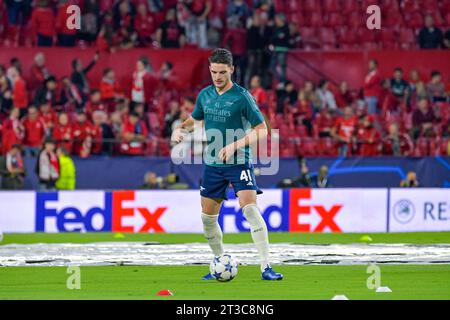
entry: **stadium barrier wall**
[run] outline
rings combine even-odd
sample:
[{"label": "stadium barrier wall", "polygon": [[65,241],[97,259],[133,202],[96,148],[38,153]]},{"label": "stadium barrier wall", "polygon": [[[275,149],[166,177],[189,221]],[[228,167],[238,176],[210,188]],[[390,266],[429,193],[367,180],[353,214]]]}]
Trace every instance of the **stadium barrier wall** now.
[{"label": "stadium barrier wall", "polygon": [[[0,192],[0,229],[6,233],[61,232],[105,232],[156,233],[160,232],[173,233],[202,233],[200,198],[198,191],[130,191],[119,191],[5,192]],[[258,204],[271,232],[324,232],[343,233],[366,232],[370,233],[432,231],[450,231],[450,189],[290,189],[288,190],[265,190],[264,195],[259,197]],[[230,200],[223,203],[219,222],[226,233],[244,232],[249,230],[249,226],[245,220],[234,193],[230,192]]]},{"label": "stadium barrier wall", "polygon": [[450,70],[450,52],[445,50],[385,50],[363,51],[313,51],[291,50],[288,56],[288,65],[287,74],[288,78],[298,85],[303,83],[307,80],[318,81],[325,76],[336,82],[347,81],[351,89],[356,89],[361,88],[367,73],[368,63],[370,59],[376,59],[379,63],[379,68],[383,77],[387,78],[391,78],[395,68],[400,67],[404,70],[406,78],[411,70],[416,69],[419,73],[424,81],[428,81],[432,70],[439,70],[445,74],[445,70]]},{"label": "stadium barrier wall", "polygon": [[[306,161],[311,174],[316,174],[320,166],[325,165],[329,166],[329,181],[333,187],[348,188],[394,188],[399,186],[401,180],[405,179],[407,172],[411,170],[416,172],[421,187],[433,188],[438,187],[450,187],[450,157],[426,157],[422,158],[386,157],[364,158],[365,157],[343,158],[322,157],[324,158],[311,158]],[[84,159],[74,158],[77,171],[77,189],[91,190],[96,189],[104,190],[111,189],[138,189],[143,183],[143,177],[147,171],[152,171],[163,178],[171,172],[177,173],[180,177],[180,181],[188,184],[191,189],[199,189],[199,182],[202,175],[202,165],[174,165],[169,158],[159,157],[152,158],[148,157],[119,157],[115,158],[95,157]],[[280,180],[287,178],[294,178],[300,175],[297,159],[280,159],[279,166],[279,171],[277,175],[257,176],[257,184],[263,188],[274,188]],[[38,181],[35,172],[36,158],[25,158],[25,164],[28,175],[25,180],[25,189],[30,190],[38,190]]]}]

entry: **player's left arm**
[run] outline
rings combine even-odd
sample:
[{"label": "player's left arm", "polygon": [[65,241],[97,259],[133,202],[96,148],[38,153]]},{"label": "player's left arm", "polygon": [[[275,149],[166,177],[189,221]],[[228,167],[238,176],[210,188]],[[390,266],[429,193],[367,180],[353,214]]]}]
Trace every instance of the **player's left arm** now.
[{"label": "player's left arm", "polygon": [[252,126],[251,131],[247,133],[244,137],[224,147],[219,153],[219,158],[225,161],[232,157],[237,150],[244,147],[249,146],[256,144],[259,140],[267,138],[268,132],[268,127],[266,121],[264,117],[257,106],[255,100],[248,94],[244,94],[243,107],[243,116],[249,121]]}]

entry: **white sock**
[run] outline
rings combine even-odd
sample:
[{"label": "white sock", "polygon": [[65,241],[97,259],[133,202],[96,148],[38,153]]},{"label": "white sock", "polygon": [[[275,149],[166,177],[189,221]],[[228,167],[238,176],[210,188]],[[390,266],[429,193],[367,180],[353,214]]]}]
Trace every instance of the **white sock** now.
[{"label": "white sock", "polygon": [[222,231],[218,222],[219,215],[209,215],[202,213],[201,217],[202,219],[205,238],[207,239],[211,249],[215,256],[219,256],[223,254],[223,236]]},{"label": "white sock", "polygon": [[269,249],[268,232],[266,224],[256,204],[250,204],[245,206],[242,210],[246,218],[250,225],[252,238],[257,249],[260,257],[261,267],[262,272],[268,266],[270,266],[269,259]]}]

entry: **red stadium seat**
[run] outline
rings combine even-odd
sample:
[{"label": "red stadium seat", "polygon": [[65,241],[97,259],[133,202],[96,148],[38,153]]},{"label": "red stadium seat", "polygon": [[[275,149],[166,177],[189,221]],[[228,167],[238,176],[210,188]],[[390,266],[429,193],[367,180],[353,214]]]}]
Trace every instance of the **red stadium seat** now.
[{"label": "red stadium seat", "polygon": [[[320,11],[321,5],[320,1],[314,0],[303,0],[303,10],[307,12],[315,12]],[[301,1],[297,0],[297,2],[299,2]]]},{"label": "red stadium seat", "polygon": [[421,8],[428,12],[429,11],[435,11],[438,9],[439,9],[438,1],[436,0],[421,0]]},{"label": "red stadium seat", "polygon": [[341,2],[341,12],[346,16],[354,12],[358,12],[357,13],[361,11],[361,8],[359,3],[358,0],[346,0]]},{"label": "red stadium seat", "polygon": [[296,0],[287,0],[281,2],[285,2],[285,8],[286,12],[292,13],[296,12],[300,12],[302,11],[302,7],[300,1]]},{"label": "red stadium seat", "polygon": [[413,30],[409,28],[401,28],[399,32],[399,40],[401,48],[406,49],[411,49],[418,44],[415,36]]},{"label": "red stadium seat", "polygon": [[365,23],[366,23],[365,19],[361,19],[361,13],[359,12],[351,12],[347,18],[347,26],[354,28],[366,27]]},{"label": "red stadium seat", "polygon": [[344,20],[343,16],[339,13],[335,12],[331,12],[327,17],[326,24],[324,24],[328,27],[334,28],[338,26],[343,26],[344,24]]},{"label": "red stadium seat", "polygon": [[325,12],[340,12],[341,10],[341,4],[339,0],[323,0],[323,7]]},{"label": "red stadium seat", "polygon": [[320,138],[319,141],[319,151],[320,155],[329,156],[338,156],[338,150],[336,142],[331,138]]},{"label": "red stadium seat", "polygon": [[317,146],[316,139],[307,137],[306,138],[302,138],[297,146],[297,154],[306,157],[310,157],[315,156],[318,154],[318,150]]},{"label": "red stadium seat", "polygon": [[321,28],[319,31],[319,38],[322,44],[323,49],[324,48],[335,49],[337,44],[336,37],[335,32],[334,34],[334,29],[330,28]]},{"label": "red stadium seat", "polygon": [[383,49],[392,49],[397,48],[397,42],[398,34],[396,30],[394,29],[385,28],[383,27],[380,31],[380,38],[382,45]]},{"label": "red stadium seat", "polygon": [[301,35],[302,35],[303,43],[305,48],[318,48],[318,44],[319,46],[316,30],[317,29],[309,27],[305,27],[300,29]]},{"label": "red stadium seat", "polygon": [[416,12],[406,13],[405,12],[404,18],[406,26],[416,29],[422,28],[424,25],[424,20],[421,12],[414,11]]},{"label": "red stadium seat", "polygon": [[404,13],[407,13],[418,12],[422,11],[422,8],[419,0],[404,0],[401,2],[401,6]]},{"label": "red stadium seat", "polygon": [[323,16],[322,13],[318,12],[312,12],[310,15],[309,19],[307,19],[308,26],[318,28],[322,27],[324,24]]},{"label": "red stadium seat", "polygon": [[352,48],[358,47],[359,46],[358,41],[358,37],[356,33],[354,32],[352,28],[348,27],[338,27],[336,31],[337,31],[337,39],[341,49]]},{"label": "red stadium seat", "polygon": [[417,139],[415,148],[414,155],[418,157],[428,156],[429,154],[429,140],[430,139],[421,137]]},{"label": "red stadium seat", "polygon": [[[289,10],[286,10],[286,7],[285,2],[284,0],[274,0],[273,2],[275,9],[276,12],[285,12]],[[224,2],[225,4],[225,1],[215,1],[218,2]]]}]

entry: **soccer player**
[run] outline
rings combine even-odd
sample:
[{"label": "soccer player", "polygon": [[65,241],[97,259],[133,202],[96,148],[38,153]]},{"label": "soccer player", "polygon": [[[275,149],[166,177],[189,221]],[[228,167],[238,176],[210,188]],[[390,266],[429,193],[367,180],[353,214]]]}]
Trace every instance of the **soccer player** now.
[{"label": "soccer player", "polygon": [[[256,195],[262,193],[256,183],[250,156],[251,146],[259,140],[267,136],[267,127],[263,117],[254,99],[247,90],[232,81],[232,75],[234,71],[232,53],[225,49],[215,49],[209,58],[209,68],[213,84],[205,88],[199,93],[195,107],[190,117],[177,127],[172,138],[179,143],[183,140],[184,132],[193,132],[195,121],[204,121],[208,143],[204,159],[205,163],[203,173],[202,184],[200,188],[202,212],[202,219],[205,236],[216,258],[223,254],[223,240],[222,231],[218,222],[219,213],[222,202],[227,199],[227,189],[231,182],[243,212],[251,227],[251,235],[259,254],[261,266],[262,280],[281,280],[283,275],[274,271],[270,265],[268,233],[266,224],[256,204]],[[215,279],[214,275],[208,274],[202,280],[211,280]],[[232,139],[225,139],[230,137],[230,131],[234,133]]]}]

